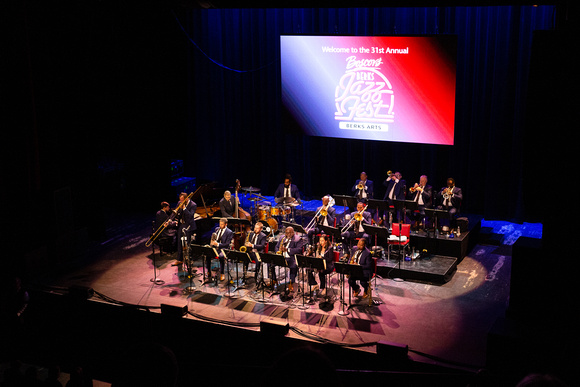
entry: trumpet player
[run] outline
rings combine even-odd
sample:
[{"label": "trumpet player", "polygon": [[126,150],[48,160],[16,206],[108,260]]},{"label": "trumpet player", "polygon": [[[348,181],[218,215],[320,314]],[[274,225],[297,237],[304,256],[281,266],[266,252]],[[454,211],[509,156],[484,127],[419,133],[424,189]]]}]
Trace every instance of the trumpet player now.
[{"label": "trumpet player", "polygon": [[[386,191],[383,200],[387,201],[390,206],[393,206],[393,200],[404,200],[406,196],[406,181],[402,178],[402,174],[399,172],[392,173],[388,173],[387,179],[382,184],[386,187]],[[399,213],[397,212],[393,214],[393,221],[398,222],[399,218]],[[380,216],[385,216],[388,214],[384,213]]]},{"label": "trumpet player", "polygon": [[322,231],[318,227],[318,225],[330,226],[334,227],[335,223],[336,214],[336,210],[330,203],[330,196],[327,195],[322,198],[322,206],[318,207],[315,217],[312,222],[314,226],[308,229],[308,236],[311,241],[313,236],[318,234]]},{"label": "trumpet player", "polygon": [[[295,254],[302,253],[304,244],[304,240],[300,236],[296,234],[294,228],[289,226],[285,228],[284,237],[279,240],[275,250],[284,256],[290,273],[290,280],[288,284],[288,289],[291,293],[293,291],[293,287],[298,271],[297,262],[296,264]],[[275,282],[276,278],[275,271],[271,271],[271,280]]]},{"label": "trumpet player", "polygon": [[356,211],[346,215],[345,218],[349,222],[343,229],[341,235],[350,245],[352,241],[356,238],[369,238],[369,236],[365,231],[362,225],[365,224],[372,224],[372,218],[371,213],[365,210],[366,206],[362,200],[357,203]]},{"label": "trumpet player", "polygon": [[420,176],[419,182],[409,189],[409,200],[417,202],[418,207],[418,211],[416,212],[413,210],[407,209],[407,215],[411,221],[415,223],[415,228],[417,228],[419,222],[425,218],[425,208],[432,208],[432,186],[428,184],[428,179],[426,175]]},{"label": "trumpet player", "polygon": [[372,199],[374,192],[374,185],[372,180],[368,180],[367,173],[363,171],[360,175],[360,179],[356,180],[355,184],[352,188],[352,193],[353,191],[358,199]]},{"label": "trumpet player", "polygon": [[262,222],[257,222],[254,226],[253,231],[249,233],[247,240],[244,245],[246,247],[247,251],[252,259],[256,265],[254,277],[257,282],[258,276],[261,266],[261,262],[256,258],[256,252],[261,253],[264,251],[267,241],[267,235],[262,232],[263,226]]},{"label": "trumpet player", "polygon": [[[222,281],[225,279],[224,271],[225,265],[225,255],[222,249],[226,249],[230,247],[234,233],[227,226],[228,222],[227,218],[224,217],[220,219],[219,224],[215,229],[210,242],[210,246],[219,249],[218,254],[220,265],[219,271],[220,275],[219,280]],[[208,281],[211,281],[211,261],[213,257],[209,256],[206,259],[206,266],[208,273]]]},{"label": "trumpet player", "polygon": [[[462,200],[462,191],[460,187],[456,187],[454,178],[448,178],[446,184],[437,195],[438,209],[443,209],[448,210],[451,216],[451,221],[455,223],[455,217],[458,215]],[[454,228],[455,224],[452,224],[452,228]]]},{"label": "trumpet player", "polygon": [[363,269],[363,276],[359,277],[351,275],[348,279],[349,285],[353,291],[354,298],[359,296],[361,286],[364,290],[363,298],[368,297],[369,281],[373,272],[373,260],[370,252],[366,246],[366,239],[361,237],[356,246],[353,247],[350,253],[350,257],[348,263],[361,265]]}]

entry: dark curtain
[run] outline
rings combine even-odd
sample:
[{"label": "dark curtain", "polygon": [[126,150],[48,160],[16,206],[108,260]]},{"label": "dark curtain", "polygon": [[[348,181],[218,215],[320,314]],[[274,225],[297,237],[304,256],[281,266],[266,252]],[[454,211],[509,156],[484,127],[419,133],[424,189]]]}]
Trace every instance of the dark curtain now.
[{"label": "dark curtain", "polygon": [[[409,185],[418,182],[420,175],[425,174],[436,191],[444,185],[447,177],[454,177],[464,193],[463,213],[481,214],[486,217],[518,221],[527,220],[522,198],[523,154],[527,136],[524,121],[533,30],[553,30],[555,6],[497,6],[489,7],[305,9],[249,9],[191,10],[174,16],[189,43],[189,121],[186,172],[202,180],[214,180],[230,187],[237,178],[245,186],[261,187],[262,194],[271,195],[286,173],[290,173],[306,199],[317,199],[326,194],[347,194],[362,170],[375,182],[376,196],[382,198],[384,191],[382,184],[388,170],[400,171]],[[409,35],[422,34],[457,34],[458,40],[455,146],[445,146],[307,137],[288,129],[280,101],[279,38],[281,34]]]}]

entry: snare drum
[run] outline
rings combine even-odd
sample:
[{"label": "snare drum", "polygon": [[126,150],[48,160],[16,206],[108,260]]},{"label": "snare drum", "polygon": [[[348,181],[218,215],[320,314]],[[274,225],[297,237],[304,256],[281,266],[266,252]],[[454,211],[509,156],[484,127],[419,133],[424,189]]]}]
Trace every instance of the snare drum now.
[{"label": "snare drum", "polygon": [[285,205],[284,207],[283,205],[283,214],[286,215],[291,215],[292,211],[292,207],[290,206]]},{"label": "snare drum", "polygon": [[269,219],[270,210],[270,206],[262,205],[258,207],[257,215],[259,220],[266,220],[268,217]]}]

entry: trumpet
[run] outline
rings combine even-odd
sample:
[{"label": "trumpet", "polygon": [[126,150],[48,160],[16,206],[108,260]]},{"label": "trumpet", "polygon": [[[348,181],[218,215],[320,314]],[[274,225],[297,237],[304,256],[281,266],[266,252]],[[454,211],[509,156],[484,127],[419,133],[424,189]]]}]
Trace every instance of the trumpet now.
[{"label": "trumpet", "polygon": [[412,193],[413,193],[422,187],[419,186],[419,184],[415,183],[415,185],[408,190]]},{"label": "trumpet", "polygon": [[357,186],[358,191],[359,190],[363,190],[365,186],[361,181]]},{"label": "trumpet", "polygon": [[363,209],[354,214],[354,215],[344,227],[342,228],[341,233],[346,231],[353,225],[355,221],[358,222],[362,221],[363,219],[363,214],[367,207],[368,207],[368,203],[367,205],[365,205]]},{"label": "trumpet", "polygon": [[446,200],[450,199],[453,194],[452,191],[453,191],[453,187],[446,187],[443,192],[443,196],[444,200]]}]

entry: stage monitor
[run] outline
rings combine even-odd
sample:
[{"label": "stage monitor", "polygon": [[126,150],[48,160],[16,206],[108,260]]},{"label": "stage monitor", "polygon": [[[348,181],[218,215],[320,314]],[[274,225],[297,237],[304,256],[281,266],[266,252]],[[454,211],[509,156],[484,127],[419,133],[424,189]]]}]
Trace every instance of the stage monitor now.
[{"label": "stage monitor", "polygon": [[454,124],[455,112],[457,37],[453,35],[419,36],[310,36],[282,35],[280,44],[282,102],[292,121],[305,135],[340,138],[450,145],[454,144]]}]

